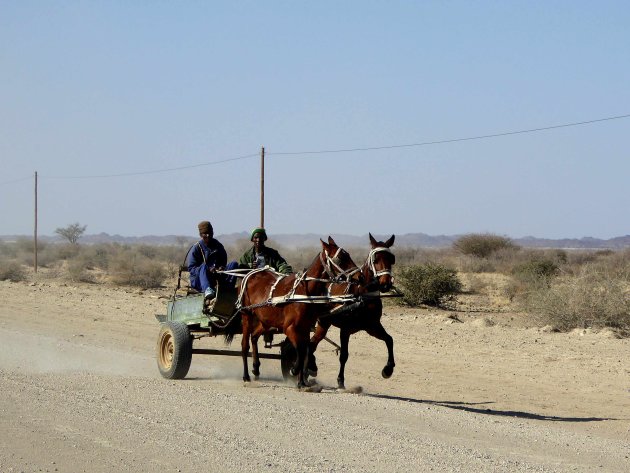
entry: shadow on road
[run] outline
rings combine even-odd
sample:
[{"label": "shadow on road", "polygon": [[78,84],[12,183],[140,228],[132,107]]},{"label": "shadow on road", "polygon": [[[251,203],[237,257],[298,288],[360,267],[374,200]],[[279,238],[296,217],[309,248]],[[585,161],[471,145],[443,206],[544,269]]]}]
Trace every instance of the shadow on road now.
[{"label": "shadow on road", "polygon": [[562,422],[594,422],[616,420],[626,420],[615,418],[583,417],[566,417],[538,414],[520,411],[504,410],[506,411],[474,407],[473,406],[479,405],[492,404],[492,401],[472,403],[459,402],[453,401],[440,401],[417,399],[395,396],[380,394],[373,394],[363,393],[364,396],[376,398],[404,401],[413,403],[428,404],[485,415],[522,418],[527,419]]}]

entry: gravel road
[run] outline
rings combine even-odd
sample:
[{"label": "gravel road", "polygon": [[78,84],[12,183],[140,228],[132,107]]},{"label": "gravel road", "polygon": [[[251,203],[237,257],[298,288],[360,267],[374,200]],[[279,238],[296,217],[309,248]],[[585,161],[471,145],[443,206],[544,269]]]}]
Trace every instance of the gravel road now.
[{"label": "gravel road", "polygon": [[[240,380],[240,359],[196,356],[187,380],[171,381],[160,378],[155,365],[154,345],[159,327],[152,314],[160,311],[165,302],[154,295],[85,286],[33,285],[0,282],[0,289],[8,302],[0,310],[0,472],[107,472],[118,471],[363,472],[368,471],[501,472],[628,471],[630,467],[629,419],[630,407],[626,378],[602,396],[613,406],[610,412],[603,406],[543,407],[549,401],[510,401],[509,383],[500,376],[483,380],[485,392],[471,380],[488,377],[487,370],[469,368],[465,377],[465,355],[456,351],[461,343],[444,338],[445,349],[463,361],[449,372],[431,375],[443,387],[461,383],[460,389],[441,395],[412,369],[422,370],[424,360],[414,353],[415,339],[403,343],[407,319],[428,327],[439,323],[426,313],[387,323],[397,341],[397,371],[391,380],[381,380],[379,374],[385,357],[384,348],[366,338],[353,339],[347,377],[356,388],[345,393],[332,389],[337,367],[333,350],[322,350],[320,370],[321,393],[300,392],[283,382],[276,361],[264,360],[261,379],[246,385]],[[604,340],[602,348],[614,344],[614,353],[602,355],[603,364],[623,375],[627,366],[617,367],[615,358],[627,357],[629,344],[622,340]],[[470,325],[468,337],[483,339],[484,328]],[[583,395],[590,400],[598,386],[587,385]],[[559,376],[557,396],[566,388]],[[532,333],[522,329],[519,335],[528,339]],[[568,403],[581,398],[568,393]],[[497,364],[505,362],[493,352]],[[511,350],[503,356],[509,364]],[[512,371],[502,376],[513,378]]]}]

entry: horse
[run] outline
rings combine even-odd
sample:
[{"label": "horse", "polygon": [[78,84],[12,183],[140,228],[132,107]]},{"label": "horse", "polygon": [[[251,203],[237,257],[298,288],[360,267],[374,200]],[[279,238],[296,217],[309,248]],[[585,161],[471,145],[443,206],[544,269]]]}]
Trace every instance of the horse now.
[{"label": "horse", "polygon": [[[310,333],[321,310],[314,301],[327,302],[327,283],[336,280],[362,279],[360,271],[348,253],[329,236],[327,243],[320,239],[322,248],[309,267],[299,274],[282,275],[268,269],[255,270],[247,274],[241,284],[239,299],[242,329],[242,341],[241,348],[243,363],[243,381],[249,382],[248,357],[251,337],[253,365],[252,374],[258,378],[260,365],[257,343],[260,336],[274,329],[282,330],[297,352],[297,358],[291,372],[292,376],[297,376],[297,387],[302,388],[307,387],[306,364]],[[232,324],[226,335],[226,341],[238,329]]]},{"label": "horse", "polygon": [[388,352],[388,360],[382,371],[383,378],[391,378],[395,365],[393,346],[393,340],[381,323],[382,309],[382,302],[379,294],[375,294],[371,291],[389,292],[393,286],[392,266],[395,262],[395,257],[389,248],[394,244],[395,235],[391,236],[386,242],[376,241],[370,233],[371,250],[361,269],[363,277],[363,283],[358,284],[340,283],[333,283],[329,289],[330,295],[352,294],[358,298],[361,303],[347,307],[337,306],[338,311],[333,310],[328,314],[320,316],[315,332],[310,341],[309,346],[308,373],[313,377],[317,376],[317,368],[316,359],[314,354],[320,341],[325,337],[331,325],[340,328],[340,351],[339,356],[340,368],[337,379],[338,389],[345,389],[345,367],[348,357],[349,336],[359,331],[364,330],[370,335],[385,342]]}]

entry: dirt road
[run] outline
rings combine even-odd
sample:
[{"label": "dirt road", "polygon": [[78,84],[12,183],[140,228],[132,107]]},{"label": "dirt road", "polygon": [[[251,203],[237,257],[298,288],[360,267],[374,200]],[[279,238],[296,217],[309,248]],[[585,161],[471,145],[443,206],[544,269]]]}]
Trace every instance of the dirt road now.
[{"label": "dirt road", "polygon": [[[352,337],[345,380],[350,392],[335,391],[337,363],[332,346],[320,346],[319,358],[321,393],[304,393],[283,382],[277,360],[263,360],[261,380],[243,385],[239,358],[196,356],[187,380],[171,381],[160,378],[153,355],[159,327],[153,315],[164,311],[166,291],[145,292],[94,285],[69,286],[52,281],[13,283],[0,281],[0,472],[222,471],[397,471],[481,471],[504,472],[535,471],[630,471],[630,340],[613,338],[609,333],[549,333],[515,324],[515,314],[451,314],[455,319],[435,311],[386,308],[385,326],[395,340],[396,370],[391,380],[381,379],[380,372],[387,358],[384,344],[363,334]],[[222,340],[206,340],[203,344],[221,348]]]}]

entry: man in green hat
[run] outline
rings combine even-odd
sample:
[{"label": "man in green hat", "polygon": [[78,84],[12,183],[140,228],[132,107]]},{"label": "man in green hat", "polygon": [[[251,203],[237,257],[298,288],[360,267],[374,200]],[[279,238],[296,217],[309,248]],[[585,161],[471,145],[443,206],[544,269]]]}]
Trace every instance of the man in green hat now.
[{"label": "man in green hat", "polygon": [[292,268],[280,254],[275,249],[265,246],[265,242],[267,239],[267,235],[265,229],[259,227],[252,230],[250,239],[254,245],[243,254],[239,261],[239,268],[244,269],[255,269],[267,266],[283,274],[288,274],[293,272]]}]

